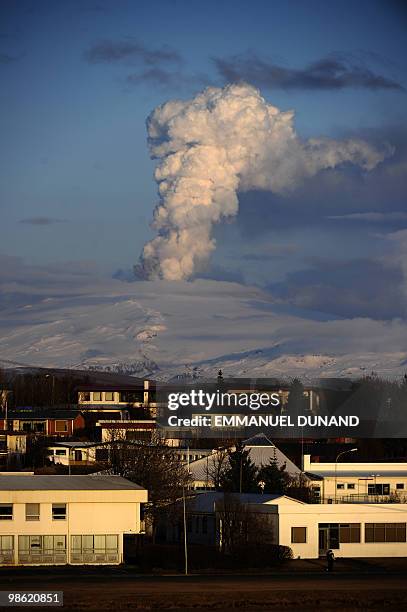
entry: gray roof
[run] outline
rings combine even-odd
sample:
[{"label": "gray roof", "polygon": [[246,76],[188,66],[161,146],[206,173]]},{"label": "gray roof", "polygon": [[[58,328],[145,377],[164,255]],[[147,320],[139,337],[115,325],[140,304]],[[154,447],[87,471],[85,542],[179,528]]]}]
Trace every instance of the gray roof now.
[{"label": "gray roof", "polygon": [[[249,457],[257,467],[269,464],[271,459],[275,459],[278,465],[280,466],[285,464],[287,473],[292,476],[299,476],[301,471],[289,458],[272,443],[271,445],[245,445],[244,449],[250,451]],[[190,462],[189,466],[189,470],[192,476],[193,480],[211,483],[212,479],[210,475],[216,465],[217,457],[219,457],[219,451],[216,451],[211,454],[203,458]]]},{"label": "gray roof", "polygon": [[243,494],[235,493],[225,494],[222,492],[207,491],[209,492],[198,492],[192,499],[193,511],[202,512],[214,512],[214,504],[217,502],[221,502],[224,498],[237,501],[243,504],[267,504],[265,503],[284,497],[280,494],[271,494],[241,493]]},{"label": "gray roof", "polygon": [[274,445],[264,433],[258,433],[260,434],[256,434],[248,439],[243,441],[243,446],[254,447],[260,446],[261,447],[266,446],[273,447]]},{"label": "gray roof", "polygon": [[0,475],[0,491],[38,490],[108,490],[144,490],[142,487],[126,479],[119,476],[103,475],[104,476],[82,475],[32,475],[34,476],[16,475],[10,476]]},{"label": "gray roof", "polygon": [[48,446],[52,448],[56,447],[77,448],[85,448],[98,446],[102,444],[101,442],[79,441],[70,441],[66,442],[56,442]]}]

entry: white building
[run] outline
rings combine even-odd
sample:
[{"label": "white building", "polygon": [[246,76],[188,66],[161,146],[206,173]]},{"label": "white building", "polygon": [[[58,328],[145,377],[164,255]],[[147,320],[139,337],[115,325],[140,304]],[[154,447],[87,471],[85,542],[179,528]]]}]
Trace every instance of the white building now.
[{"label": "white building", "polygon": [[151,414],[155,417],[157,405],[155,384],[148,380],[145,380],[133,385],[106,385],[84,386],[78,387],[78,404],[83,411],[90,412],[95,412],[108,411],[112,413],[116,412],[124,415],[133,408],[148,408]]},{"label": "white building", "polygon": [[[279,466],[285,465],[287,473],[293,477],[301,477],[301,470],[263,434],[258,434],[243,442],[244,450],[249,451],[249,457],[258,468],[269,464],[270,460],[275,460]],[[196,461],[192,461],[189,465],[189,470],[193,481],[192,488],[198,490],[206,490],[215,488],[214,476],[218,473],[226,466],[228,458],[227,449],[215,449],[212,453]]]},{"label": "white building", "polygon": [[124,534],[137,534],[141,532],[142,523],[140,518],[141,504],[147,502],[147,491],[138,485],[118,476],[54,476],[22,475],[0,475],[0,565],[87,564],[118,564],[123,562],[123,546]]},{"label": "white building", "polygon": [[304,455],[304,471],[312,483],[312,487],[319,498],[326,503],[344,502],[348,503],[363,502],[385,502],[392,501],[407,502],[407,463],[394,463],[374,462],[364,463],[360,462],[344,463],[340,461],[328,463],[312,462],[310,455]]},{"label": "white building", "polygon": [[294,558],[315,558],[326,553],[327,549],[332,549],[337,557],[407,557],[406,529],[407,515],[407,504],[308,504],[292,501],[292,503],[271,503],[275,517],[274,524],[279,544],[290,546],[293,551]]},{"label": "white building", "polygon": [[47,457],[52,463],[67,466],[85,466],[92,465],[96,462],[101,461],[105,461],[107,458],[107,449],[105,449],[103,445],[92,442],[69,441],[67,442],[59,442],[46,448],[48,452]]},{"label": "white building", "polygon": [[[407,557],[406,529],[407,515],[407,504],[308,504],[283,495],[233,494],[225,494],[218,492],[201,492],[188,500],[188,540],[192,543],[200,543],[222,545],[222,522],[225,516],[225,508],[230,503],[233,513],[233,520],[239,522],[236,518],[236,502],[240,504],[244,513],[249,512],[263,517],[269,527],[272,538],[275,544],[287,546],[292,549],[294,558],[317,558],[326,554],[328,549],[333,549],[336,557]],[[176,533],[169,534],[173,539]]]}]

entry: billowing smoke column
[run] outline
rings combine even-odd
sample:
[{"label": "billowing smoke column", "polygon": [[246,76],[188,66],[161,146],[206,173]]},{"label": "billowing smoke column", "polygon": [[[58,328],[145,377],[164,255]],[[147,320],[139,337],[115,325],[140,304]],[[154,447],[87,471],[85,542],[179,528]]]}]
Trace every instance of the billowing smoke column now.
[{"label": "billowing smoke column", "polygon": [[155,173],[161,201],[155,209],[153,225],[159,235],[145,245],[138,268],[145,278],[175,280],[187,279],[207,261],[215,246],[215,241],[211,236],[212,226],[223,218],[235,216],[238,211],[237,191],[260,189],[281,193],[294,188],[304,179],[314,175],[323,169],[332,168],[344,162],[352,162],[369,171],[387,156],[361,140],[338,141],[327,139],[302,140],[295,134],[292,111],[284,112],[266,102],[255,88],[245,83],[218,88],[208,88],[189,101],[170,101],[155,109],[148,119],[149,143],[152,157],[159,160]]}]

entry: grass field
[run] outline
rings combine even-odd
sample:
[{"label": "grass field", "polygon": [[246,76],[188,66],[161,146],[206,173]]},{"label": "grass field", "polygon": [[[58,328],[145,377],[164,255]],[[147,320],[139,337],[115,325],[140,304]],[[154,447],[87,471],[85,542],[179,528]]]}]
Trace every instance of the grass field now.
[{"label": "grass field", "polygon": [[[407,582],[402,563],[383,571],[381,566],[372,566],[372,571],[355,570],[351,571],[344,569],[332,574],[321,571],[322,567],[315,566],[312,571],[278,572],[268,575],[241,575],[143,576],[118,568],[104,568],[100,570],[88,568],[45,569],[27,568],[0,573],[1,590],[52,590],[64,592],[64,610],[75,611],[172,610],[201,612],[205,611],[258,610],[322,610],[407,610]],[[47,608],[23,608],[37,610]]]}]

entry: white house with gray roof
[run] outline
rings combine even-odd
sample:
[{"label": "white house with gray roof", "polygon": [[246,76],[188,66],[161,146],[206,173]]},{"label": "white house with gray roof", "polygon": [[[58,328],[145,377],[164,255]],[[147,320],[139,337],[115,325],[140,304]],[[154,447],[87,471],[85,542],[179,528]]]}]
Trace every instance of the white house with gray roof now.
[{"label": "white house with gray roof", "polygon": [[[301,471],[294,463],[263,434],[258,434],[243,442],[244,449],[249,451],[249,457],[258,468],[269,464],[270,460],[275,460],[278,466],[286,465],[286,473],[293,477],[300,477]],[[209,490],[215,487],[213,475],[222,467],[221,463],[227,461],[227,449],[215,449],[211,454],[201,459],[194,461],[189,464],[189,469],[192,479],[192,488],[196,490]]]},{"label": "white house with gray roof", "polygon": [[132,482],[119,476],[91,475],[58,476],[28,475],[0,475],[0,565],[106,564],[120,564],[123,560],[123,542],[125,534],[138,534],[142,531],[141,506],[148,498],[147,490]]}]

